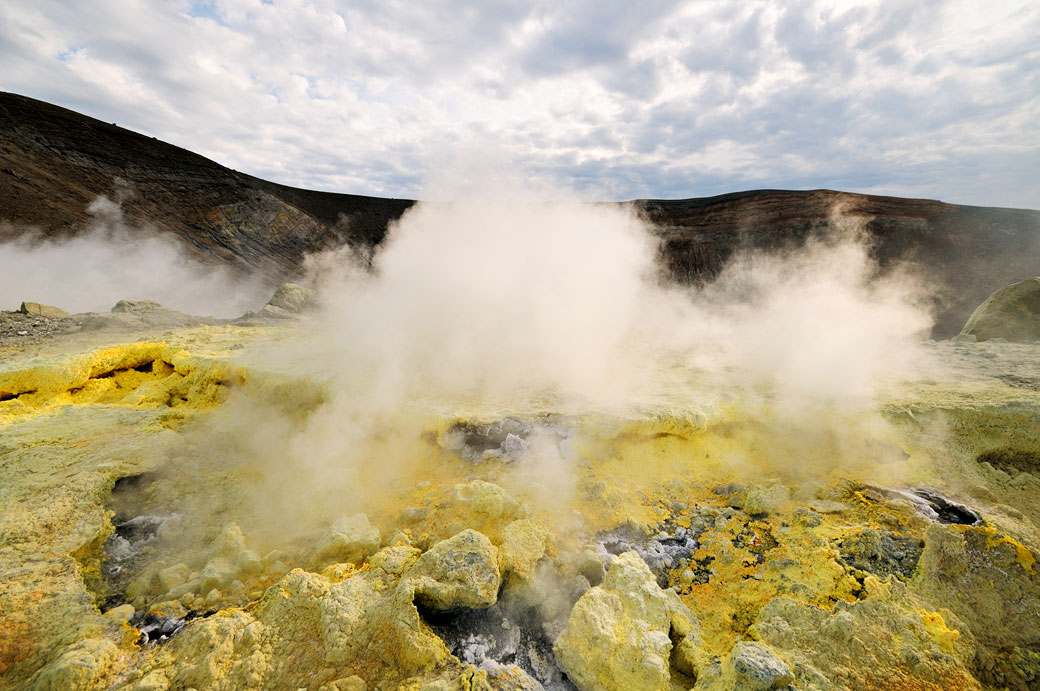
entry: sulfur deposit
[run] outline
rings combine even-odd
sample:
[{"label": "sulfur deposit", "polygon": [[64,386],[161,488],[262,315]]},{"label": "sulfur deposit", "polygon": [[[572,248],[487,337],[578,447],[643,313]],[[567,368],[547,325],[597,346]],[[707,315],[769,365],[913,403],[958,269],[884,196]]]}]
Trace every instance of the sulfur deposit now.
[{"label": "sulfur deposit", "polygon": [[[14,689],[813,689],[1032,689],[1040,685],[1040,590],[1036,546],[1040,544],[1040,399],[1036,347],[1011,344],[942,343],[930,347],[945,365],[890,389],[878,418],[842,419],[845,429],[871,429],[840,439],[730,404],[686,414],[661,408],[625,416],[532,410],[412,411],[404,440],[375,429],[366,449],[373,462],[352,464],[347,479],[323,478],[332,500],[313,492],[273,504],[270,488],[293,483],[278,463],[252,464],[264,444],[264,429],[239,429],[229,412],[241,407],[280,411],[286,431],[308,429],[329,398],[328,382],[244,357],[252,343],[276,341],[307,325],[287,327],[202,326],[154,339],[50,356],[9,352],[0,375],[0,535],[0,687]],[[548,456],[569,474],[567,484],[527,470]],[[778,453],[802,462],[777,464]]]}]

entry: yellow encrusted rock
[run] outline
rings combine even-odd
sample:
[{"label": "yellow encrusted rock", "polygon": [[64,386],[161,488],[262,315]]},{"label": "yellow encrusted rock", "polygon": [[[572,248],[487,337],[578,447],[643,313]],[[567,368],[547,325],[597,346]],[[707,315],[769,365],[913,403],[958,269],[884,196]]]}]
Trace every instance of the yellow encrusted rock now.
[{"label": "yellow encrusted rock", "polygon": [[531,519],[522,519],[509,523],[502,531],[502,541],[500,545],[503,572],[522,581],[529,580],[532,576],[536,565],[546,554],[551,538],[550,532],[543,524]]},{"label": "yellow encrusted rock", "polygon": [[413,587],[416,599],[426,606],[436,610],[489,607],[496,602],[501,581],[498,550],[487,537],[471,529],[467,529],[447,540],[442,541],[422,555],[406,577]]},{"label": "yellow encrusted rock", "polygon": [[626,552],[615,560],[601,585],[588,590],[576,603],[564,630],[553,647],[558,660],[570,679],[583,691],[589,690],[669,689],[672,677],[671,660],[673,644],[669,634],[673,631],[680,637],[695,636],[695,618],[671,591],[661,589],[647,566],[635,552]]}]

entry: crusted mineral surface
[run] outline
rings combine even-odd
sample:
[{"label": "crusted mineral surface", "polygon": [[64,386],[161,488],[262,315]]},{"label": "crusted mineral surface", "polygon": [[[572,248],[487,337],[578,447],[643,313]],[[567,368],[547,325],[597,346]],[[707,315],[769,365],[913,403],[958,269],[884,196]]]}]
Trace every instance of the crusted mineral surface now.
[{"label": "crusted mineral surface", "polygon": [[934,361],[913,381],[892,382],[869,408],[840,412],[822,407],[791,415],[720,393],[609,415],[553,409],[416,409],[401,412],[394,430],[375,423],[348,447],[364,453],[323,455],[322,435],[335,435],[344,421],[327,411],[328,383],[282,362],[251,356],[251,345],[299,337],[306,326],[251,327],[226,325],[177,330],[130,342],[56,343],[29,351],[7,350],[0,371],[0,688],[21,689],[775,689],[1032,689],[1040,687],[1040,348],[996,342],[931,344]]}]

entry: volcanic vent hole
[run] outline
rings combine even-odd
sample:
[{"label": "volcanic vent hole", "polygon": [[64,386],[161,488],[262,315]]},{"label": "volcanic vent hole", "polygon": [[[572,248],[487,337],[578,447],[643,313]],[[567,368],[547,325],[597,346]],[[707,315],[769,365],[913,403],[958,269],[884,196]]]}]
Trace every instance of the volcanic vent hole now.
[{"label": "volcanic vent hole", "polygon": [[575,691],[576,687],[568,680],[556,660],[551,641],[544,625],[533,609],[522,610],[499,604],[480,610],[457,610],[446,612],[436,612],[423,607],[417,600],[416,605],[422,618],[443,641],[451,653],[464,663],[483,669],[491,670],[514,664],[540,683],[546,691]]},{"label": "volcanic vent hole", "polygon": [[113,531],[105,540],[102,549],[100,569],[102,576],[102,592],[98,593],[102,608],[106,610],[125,603],[127,587],[152,557],[157,540],[165,527],[181,519],[180,514],[150,511],[146,506],[145,496],[149,487],[158,480],[158,473],[145,473],[118,479],[115,483],[107,506],[113,513],[112,521]]},{"label": "volcanic vent hole", "polygon": [[973,526],[981,526],[984,522],[981,515],[968,507],[953,501],[939,494],[922,489],[910,489],[910,493],[922,499],[934,510],[938,517],[938,521],[945,524],[957,524]]}]

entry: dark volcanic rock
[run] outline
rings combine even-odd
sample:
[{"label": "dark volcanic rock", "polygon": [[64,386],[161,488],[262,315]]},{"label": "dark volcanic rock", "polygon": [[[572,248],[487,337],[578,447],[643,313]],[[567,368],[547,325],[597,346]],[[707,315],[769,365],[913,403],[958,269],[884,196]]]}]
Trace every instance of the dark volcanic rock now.
[{"label": "dark volcanic rock", "polygon": [[[0,241],[22,233],[26,225],[36,227],[46,236],[70,235],[84,229],[91,220],[86,208],[98,195],[130,190],[121,204],[128,224],[178,236],[197,257],[265,275],[274,285],[299,276],[304,255],[348,243],[366,252],[381,243],[388,226],[415,202],[296,189],[241,174],[191,152],[68,110],[18,95],[0,92],[0,219],[17,225],[0,228]],[[629,203],[656,227],[661,241],[661,260],[666,273],[682,282],[695,283],[711,279],[734,254],[747,249],[795,247],[812,234],[832,235],[855,225],[871,239],[874,257],[883,268],[910,262],[914,275],[938,286],[936,338],[956,335],[976,305],[1000,287],[1040,274],[1040,211],[960,206],[935,201],[854,194],[825,190],[803,191],[758,190],[687,200],[639,200]]]}]

